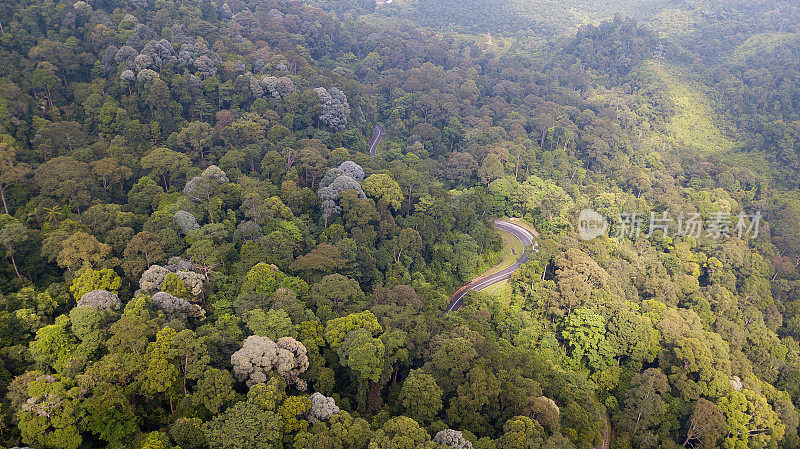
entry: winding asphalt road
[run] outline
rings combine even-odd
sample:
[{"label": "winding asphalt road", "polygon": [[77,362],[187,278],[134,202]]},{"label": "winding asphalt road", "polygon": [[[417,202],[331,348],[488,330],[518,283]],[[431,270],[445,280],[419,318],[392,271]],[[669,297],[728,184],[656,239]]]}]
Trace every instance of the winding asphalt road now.
[{"label": "winding asphalt road", "polygon": [[385,130],[381,124],[376,124],[373,131],[373,135],[369,141],[368,144],[370,156],[373,157],[376,155],[376,151],[382,139],[385,134]]},{"label": "winding asphalt road", "polygon": [[447,312],[457,311],[463,303],[463,297],[470,291],[480,291],[505,280],[509,278],[520,266],[529,261],[530,257],[528,247],[532,246],[535,236],[532,232],[525,228],[512,222],[504,220],[494,220],[495,227],[511,234],[521,241],[525,249],[521,257],[512,265],[496,273],[474,280],[464,288],[460,289],[453,296],[448,307]]}]

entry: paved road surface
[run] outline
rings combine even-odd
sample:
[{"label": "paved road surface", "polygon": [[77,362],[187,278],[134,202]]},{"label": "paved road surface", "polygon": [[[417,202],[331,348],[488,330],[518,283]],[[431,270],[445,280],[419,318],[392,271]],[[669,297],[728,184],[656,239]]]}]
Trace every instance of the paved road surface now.
[{"label": "paved road surface", "polygon": [[376,151],[382,139],[385,134],[385,131],[382,125],[376,124],[373,131],[373,135],[368,143],[370,156],[374,157],[376,155]]},{"label": "paved road surface", "polygon": [[[457,311],[463,303],[463,297],[470,291],[480,291],[507,279],[523,264],[529,260],[529,251],[526,249],[520,258],[512,265],[498,272],[473,281],[465,288],[457,292],[451,299],[447,312]],[[525,228],[511,222],[503,220],[495,220],[495,227],[511,234],[520,240],[525,248],[532,246],[535,235]]]}]

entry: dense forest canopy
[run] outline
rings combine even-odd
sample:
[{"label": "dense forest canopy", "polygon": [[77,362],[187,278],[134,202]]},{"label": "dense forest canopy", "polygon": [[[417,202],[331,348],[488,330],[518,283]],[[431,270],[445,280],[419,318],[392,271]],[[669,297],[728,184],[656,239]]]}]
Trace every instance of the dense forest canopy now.
[{"label": "dense forest canopy", "polygon": [[[550,449],[630,448],[800,448],[800,9],[795,2],[728,0],[447,1],[285,0],[6,0],[0,3],[0,356],[0,446],[37,448]],[[536,251],[507,281],[484,291],[467,293],[461,309],[445,314],[452,293],[478,275],[525,252],[492,225],[500,217],[514,217],[537,232]],[[583,240],[577,225],[580,212],[590,209],[612,223],[608,235]],[[700,232],[677,232],[655,217],[694,217],[707,225]],[[368,152],[376,124],[386,130],[373,157]]]}]

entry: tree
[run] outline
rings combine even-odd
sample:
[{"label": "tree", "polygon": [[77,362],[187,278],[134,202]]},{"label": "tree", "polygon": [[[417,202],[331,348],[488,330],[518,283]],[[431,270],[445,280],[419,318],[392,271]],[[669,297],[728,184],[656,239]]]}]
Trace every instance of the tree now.
[{"label": "tree", "polygon": [[170,405],[170,412],[174,412],[173,397],[177,395],[181,377],[179,368],[171,354],[176,331],[169,327],[164,327],[156,336],[156,341],[147,345],[146,367],[142,374],[141,385],[142,394],[152,398],[159,396],[167,397]]},{"label": "tree", "polygon": [[163,183],[165,191],[169,191],[172,187],[173,182],[177,177],[186,173],[189,167],[189,160],[187,156],[182,153],[176,152],[163,147],[158,147],[151,151],[141,159],[140,163],[143,169],[151,172],[149,173],[157,179],[161,179]]},{"label": "tree", "polygon": [[91,163],[92,170],[96,177],[100,179],[104,191],[108,194],[113,187],[117,187],[121,190],[127,180],[133,176],[133,172],[129,167],[120,164],[118,159],[114,157],[108,157]]},{"label": "tree", "polygon": [[324,307],[330,307],[336,314],[340,313],[349,307],[356,306],[365,299],[365,297],[358,283],[354,280],[340,274],[334,273],[324,277],[318,282],[313,285],[311,297],[318,309]]},{"label": "tree", "polygon": [[399,210],[403,199],[403,195],[399,185],[389,174],[380,173],[371,175],[362,182],[362,187],[366,195],[375,199],[378,204],[383,204],[395,211]]},{"label": "tree", "polygon": [[552,312],[560,315],[565,313],[570,314],[572,310],[587,302],[591,296],[601,289],[609,287],[609,275],[589,255],[577,248],[570,248],[561,254],[555,257],[554,261],[556,268],[556,283],[563,298],[563,303],[557,305],[557,309]]},{"label": "tree", "polygon": [[261,336],[268,337],[276,341],[281,336],[297,337],[297,332],[290,318],[285,310],[276,310],[272,309],[265,312],[263,309],[256,308],[247,313],[245,320],[249,329],[255,334]]},{"label": "tree", "polygon": [[498,440],[498,447],[513,449],[524,449],[528,447],[540,447],[544,442],[546,436],[543,428],[537,421],[533,420],[526,416],[516,416],[505,423],[503,427],[503,433]]},{"label": "tree", "polygon": [[477,163],[471,154],[454,151],[450,155],[446,164],[447,176],[454,184],[465,184],[474,174],[478,167]]},{"label": "tree", "polygon": [[19,280],[23,280],[19,271],[15,257],[27,242],[32,241],[32,233],[28,227],[16,221],[10,221],[0,229],[0,244],[6,249],[6,255],[10,258],[16,274]]},{"label": "tree", "polygon": [[357,377],[363,381],[368,380],[374,383],[378,382],[383,372],[385,354],[385,348],[382,340],[372,337],[371,332],[363,328],[350,331],[337,350],[341,364],[350,368],[356,373]]},{"label": "tree", "polygon": [[330,320],[326,323],[324,337],[333,350],[337,350],[350,332],[357,329],[364,329],[370,332],[372,336],[376,336],[384,331],[374,314],[368,310],[364,312],[350,314],[346,316]]},{"label": "tree", "polygon": [[110,251],[110,246],[100,242],[93,236],[81,231],[73,234],[61,243],[62,248],[58,254],[57,259],[58,265],[68,269],[74,271],[82,267],[91,267],[99,265],[108,255]]},{"label": "tree", "polygon": [[349,105],[346,97],[344,93],[334,86],[327,90],[322,87],[314,89],[317,94],[323,110],[319,116],[319,121],[336,132],[341,132],[346,128],[350,111]]},{"label": "tree", "polygon": [[249,400],[236,403],[222,414],[205,424],[204,429],[208,443],[212,448],[263,449],[274,449],[278,447],[282,439],[282,422],[280,416],[269,410],[264,410]]},{"label": "tree", "polygon": [[35,175],[36,182],[40,187],[43,195],[53,197],[60,201],[74,205],[78,211],[89,204],[91,197],[90,193],[93,178],[88,164],[76,160],[68,156],[60,156],[48,160],[37,167]]},{"label": "tree", "polygon": [[165,433],[157,431],[147,433],[145,437],[141,449],[177,449],[172,447],[170,443],[169,438]]},{"label": "tree", "polygon": [[81,446],[83,439],[78,428],[85,413],[80,403],[82,393],[80,388],[76,386],[68,379],[57,380],[52,376],[41,375],[36,377],[27,383],[20,412],[18,425],[23,441],[27,444],[37,447],[44,447],[58,449],[76,449]]},{"label": "tree", "polygon": [[178,418],[170,429],[170,435],[175,442],[183,449],[199,449],[207,447],[207,443],[206,436],[203,431],[203,421],[199,418]]},{"label": "tree", "polygon": [[638,432],[646,430],[662,422],[662,416],[666,409],[666,404],[662,398],[665,393],[669,391],[669,385],[667,377],[657,368],[649,368],[642,373],[638,373],[633,377],[631,388],[625,393],[625,403],[623,423],[624,427],[631,432],[631,438],[635,441]]},{"label": "tree", "polygon": [[195,161],[201,161],[205,159],[205,151],[211,147],[212,141],[212,134],[213,130],[208,123],[200,121],[194,121],[187,124],[177,135],[177,143],[183,147],[191,149],[193,153],[191,159]]},{"label": "tree", "polygon": [[[116,294],[122,285],[122,279],[113,270],[106,268],[99,270],[90,269],[83,270],[81,274],[73,280],[70,290],[76,300],[80,302],[87,293],[98,290],[104,290]],[[87,298],[84,302],[91,302],[96,307],[100,307],[99,302],[95,303],[92,299]]]},{"label": "tree", "polygon": [[504,170],[500,159],[496,153],[492,152],[487,155],[478,170],[481,180],[488,186],[493,181],[500,178],[504,175]]},{"label": "tree", "polygon": [[200,229],[200,226],[193,214],[187,211],[183,210],[178,210],[174,215],[174,220],[176,225],[181,232],[186,235],[193,231]]},{"label": "tree", "polygon": [[[183,298],[179,298],[167,292],[161,291],[153,295],[150,301],[152,306],[163,311],[168,319],[175,319],[186,320],[189,316],[197,320],[202,321],[205,317],[205,310],[197,304],[192,304]],[[173,275],[175,273],[168,273]]]},{"label": "tree", "polygon": [[575,361],[580,362],[586,361],[588,367],[593,370],[600,370],[607,366],[614,356],[613,349],[606,338],[605,318],[586,308],[582,308],[575,311],[567,318],[562,335],[572,349],[572,356]]},{"label": "tree", "polygon": [[284,287],[293,290],[299,295],[307,293],[308,285],[301,280],[295,277],[286,276],[284,273],[265,263],[261,262],[254,266],[248,271],[242,284],[241,295],[254,295],[266,297],[272,296],[278,288]]},{"label": "tree", "polygon": [[436,417],[442,407],[442,390],[431,375],[423,373],[421,370],[412,370],[404,382],[401,390],[400,395],[404,409],[407,415],[421,423],[429,423]]},{"label": "tree", "polygon": [[362,418],[354,418],[347,411],[342,411],[333,415],[327,424],[320,422],[313,425],[305,432],[300,432],[295,438],[295,448],[312,447],[322,449],[351,448],[366,448],[372,435],[369,424]]},{"label": "tree", "polygon": [[458,449],[473,449],[472,443],[464,438],[462,432],[450,429],[445,429],[437,433],[433,439],[434,442],[441,444],[447,448]]},{"label": "tree", "polygon": [[274,369],[287,383],[296,384],[299,390],[305,390],[307,384],[297,376],[307,370],[309,366],[307,351],[304,345],[291,337],[283,337],[278,339],[277,343],[268,338],[253,335],[243,341],[242,347],[231,356],[230,360],[233,367],[235,377],[239,381],[245,381],[250,386],[267,381],[269,373]]},{"label": "tree", "polygon": [[50,159],[53,156],[59,156],[63,150],[68,150],[70,154],[75,150],[86,145],[88,140],[79,123],[70,121],[59,121],[48,124],[37,131],[35,138],[35,143],[40,153],[40,157],[44,160]]},{"label": "tree", "polygon": [[96,387],[92,395],[84,401],[83,406],[86,410],[86,428],[111,445],[121,444],[138,431],[137,418],[134,408],[120,386],[109,384],[103,384]]},{"label": "tree", "polygon": [[222,258],[229,248],[228,244],[218,245],[208,239],[204,238],[193,243],[186,251],[186,255],[194,266],[196,271],[203,275],[205,278],[210,279],[222,263]]},{"label": "tree", "polygon": [[310,409],[310,402],[307,396],[288,396],[278,408],[278,413],[283,423],[283,427],[284,439],[291,441],[292,435],[300,431],[305,431],[308,427],[308,422],[304,418],[308,413]]},{"label": "tree", "polygon": [[77,346],[77,341],[68,330],[70,322],[69,317],[65,315],[57,317],[54,324],[43,327],[37,331],[35,340],[31,342],[29,346],[32,357],[38,363],[50,366],[58,372],[62,371],[70,361],[73,352]]},{"label": "tree", "polygon": [[134,277],[139,275],[148,267],[152,265],[163,261],[166,257],[164,250],[164,245],[160,237],[148,231],[142,231],[135,235],[127,244],[124,251],[124,259],[122,266],[128,276]]},{"label": "tree", "polygon": [[395,263],[399,264],[403,256],[413,260],[413,258],[419,254],[419,252],[423,247],[423,241],[418,231],[410,228],[404,228],[399,235],[392,239],[392,246],[394,259]]},{"label": "tree", "polygon": [[426,447],[436,447],[434,446],[425,446],[422,444],[431,441],[431,437],[425,429],[420,427],[418,423],[412,419],[404,416],[399,416],[391,419],[384,424],[381,428],[376,431],[369,444],[369,449],[416,449]]},{"label": "tree", "polygon": [[[726,426],[723,432],[723,447],[767,447],[771,444],[775,444],[784,437],[786,426],[763,395],[743,387],[740,391],[730,391],[727,396],[720,398],[717,405],[726,418]],[[707,418],[715,427],[716,415],[712,410],[702,410],[705,414],[710,411],[711,415]]]},{"label": "tree", "polygon": [[721,437],[726,424],[724,415],[716,405],[704,398],[700,398],[694,405],[694,408],[686,438],[681,446],[685,447],[688,445],[695,447],[694,441],[698,441],[701,447],[715,447],[717,440]]},{"label": "tree", "polygon": [[310,398],[309,421],[312,423],[319,421],[328,421],[334,415],[340,413],[340,408],[336,405],[335,400],[331,397],[327,397],[316,391]]},{"label": "tree", "polygon": [[201,403],[211,412],[218,415],[221,411],[223,407],[232,402],[236,399],[236,394],[233,390],[233,378],[229,372],[214,368],[210,368],[204,371],[202,376],[198,381],[196,390],[193,396],[194,401]]},{"label": "tree", "polygon": [[306,273],[307,278],[314,279],[318,279],[323,275],[331,273],[340,270],[344,267],[345,262],[338,247],[327,243],[320,243],[310,252],[304,255],[298,256],[292,265],[293,270],[299,270]]},{"label": "tree", "polygon": [[159,201],[165,190],[158,185],[150,176],[142,176],[134,185],[128,193],[128,201],[135,209],[136,213],[145,213],[149,214],[152,210],[156,209]]},{"label": "tree", "polygon": [[93,290],[83,294],[77,301],[77,306],[88,306],[99,309],[104,309],[108,311],[116,311],[122,306],[118,296],[116,294],[106,290]]},{"label": "tree", "polygon": [[9,206],[10,199],[8,196],[8,190],[31,175],[32,171],[27,164],[17,162],[16,158],[17,152],[16,143],[12,137],[5,134],[0,134],[0,199],[2,202],[5,214],[11,214]]}]

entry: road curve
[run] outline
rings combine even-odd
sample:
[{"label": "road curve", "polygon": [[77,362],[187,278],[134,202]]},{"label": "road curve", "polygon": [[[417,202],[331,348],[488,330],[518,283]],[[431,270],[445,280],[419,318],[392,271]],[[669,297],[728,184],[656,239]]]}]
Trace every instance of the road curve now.
[{"label": "road curve", "polygon": [[529,252],[527,248],[531,246],[535,237],[534,233],[523,227],[506,220],[494,220],[495,227],[511,234],[521,241],[525,249],[521,257],[512,265],[496,273],[474,280],[463,288],[459,289],[452,297],[446,312],[452,312],[458,310],[463,303],[463,297],[470,291],[480,291],[505,280],[509,278],[518,268],[529,260]]},{"label": "road curve", "polygon": [[373,135],[370,139],[368,143],[369,151],[371,157],[374,157],[376,155],[376,151],[382,139],[385,134],[385,130],[381,124],[375,124],[373,131]]}]

